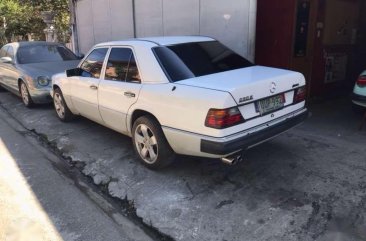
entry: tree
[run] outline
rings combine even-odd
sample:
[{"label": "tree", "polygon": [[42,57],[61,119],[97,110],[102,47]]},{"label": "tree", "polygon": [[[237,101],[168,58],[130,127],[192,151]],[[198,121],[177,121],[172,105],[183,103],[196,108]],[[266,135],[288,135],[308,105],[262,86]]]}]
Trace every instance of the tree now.
[{"label": "tree", "polygon": [[30,11],[29,6],[20,4],[16,1],[10,0],[2,0],[0,3],[0,16],[3,16],[0,20],[1,26],[1,32],[0,30],[1,36],[0,36],[2,43],[6,42],[11,41],[13,36],[25,36],[31,31],[29,24],[28,24],[31,18],[27,13]]},{"label": "tree", "polygon": [[0,0],[0,43],[8,42],[14,40],[14,37],[19,37],[22,39],[28,39],[28,35],[31,33],[36,40],[44,40],[44,30],[46,28],[46,24],[42,21],[41,12],[46,11],[52,11],[55,15],[55,22],[54,26],[57,31],[59,41],[67,42],[69,38],[69,17],[68,0]]},{"label": "tree", "polygon": [[67,42],[69,37],[69,21],[70,17],[69,12],[68,0],[17,0],[31,7],[34,14],[40,20],[42,11],[52,11],[55,15],[55,28],[58,34],[58,39],[62,41]]}]

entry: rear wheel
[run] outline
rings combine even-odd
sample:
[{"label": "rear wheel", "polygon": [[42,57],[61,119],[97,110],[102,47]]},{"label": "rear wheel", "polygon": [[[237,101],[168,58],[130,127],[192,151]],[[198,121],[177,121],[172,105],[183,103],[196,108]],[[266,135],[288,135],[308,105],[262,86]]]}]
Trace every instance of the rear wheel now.
[{"label": "rear wheel", "polygon": [[32,100],[27,87],[25,83],[22,81],[21,81],[19,86],[19,90],[22,100],[22,101],[26,107],[31,108],[33,105],[34,107],[34,102]]},{"label": "rear wheel", "polygon": [[57,115],[61,121],[67,122],[73,120],[75,117],[75,115],[71,112],[67,106],[63,96],[62,91],[58,88],[57,87],[54,91],[53,98],[54,107],[57,114]]},{"label": "rear wheel", "polygon": [[160,125],[154,118],[146,116],[142,116],[137,119],[134,123],[132,130],[132,134],[133,144],[135,150],[138,154],[142,162],[148,167],[152,169],[159,169],[167,166],[173,162],[175,158],[175,153],[171,148],[164,135]]}]

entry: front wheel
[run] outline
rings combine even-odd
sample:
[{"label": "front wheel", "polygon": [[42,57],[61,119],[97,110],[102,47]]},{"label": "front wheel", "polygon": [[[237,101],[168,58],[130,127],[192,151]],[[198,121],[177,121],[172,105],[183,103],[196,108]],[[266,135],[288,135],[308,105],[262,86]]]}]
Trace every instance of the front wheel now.
[{"label": "front wheel", "polygon": [[55,110],[60,120],[66,122],[73,120],[75,117],[75,115],[71,112],[67,106],[63,96],[62,91],[58,88],[57,87],[54,91],[53,96],[53,101]]},{"label": "front wheel", "polygon": [[160,169],[167,166],[173,162],[175,158],[175,153],[171,148],[164,135],[159,123],[153,118],[145,116],[141,116],[133,123],[132,133],[133,145],[135,150],[138,154],[143,163],[148,167],[152,169]]},{"label": "front wheel", "polygon": [[22,101],[26,107],[31,108],[34,104],[30,95],[27,87],[25,83],[22,81],[21,83],[20,81],[19,90],[20,94],[22,99]]}]

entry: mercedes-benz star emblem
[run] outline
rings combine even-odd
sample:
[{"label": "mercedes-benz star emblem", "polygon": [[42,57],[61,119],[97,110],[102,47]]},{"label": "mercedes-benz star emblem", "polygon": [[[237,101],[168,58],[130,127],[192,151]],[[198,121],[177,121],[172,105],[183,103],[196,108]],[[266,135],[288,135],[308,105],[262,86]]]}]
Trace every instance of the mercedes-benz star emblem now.
[{"label": "mercedes-benz star emblem", "polygon": [[272,82],[270,86],[270,93],[273,93],[271,94],[275,93],[276,89],[276,83]]}]

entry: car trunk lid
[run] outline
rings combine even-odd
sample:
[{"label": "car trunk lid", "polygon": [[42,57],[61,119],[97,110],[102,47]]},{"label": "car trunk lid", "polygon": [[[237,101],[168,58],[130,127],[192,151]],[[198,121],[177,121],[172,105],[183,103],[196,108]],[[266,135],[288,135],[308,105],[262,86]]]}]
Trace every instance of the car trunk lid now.
[{"label": "car trunk lid", "polygon": [[180,84],[217,90],[229,92],[232,96],[238,105],[241,105],[272,96],[287,92],[298,87],[305,85],[305,80],[302,74],[296,72],[280,69],[258,66],[254,66],[245,68],[208,75],[184,80],[176,82],[176,84]]}]

